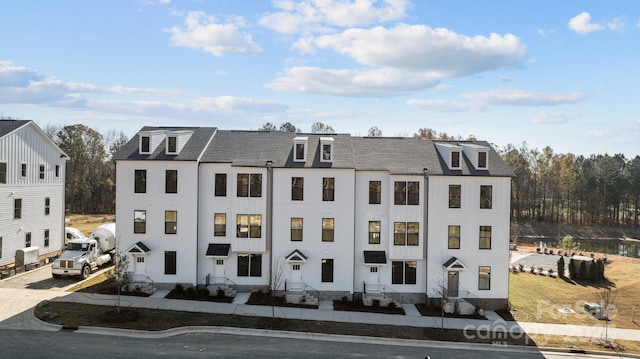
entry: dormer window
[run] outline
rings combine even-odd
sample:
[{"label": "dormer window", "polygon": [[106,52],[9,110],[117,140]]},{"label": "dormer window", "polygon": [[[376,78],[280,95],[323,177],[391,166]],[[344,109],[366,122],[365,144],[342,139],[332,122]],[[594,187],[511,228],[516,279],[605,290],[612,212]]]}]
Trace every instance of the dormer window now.
[{"label": "dormer window", "polygon": [[307,145],[308,137],[296,137],[294,140],[294,161],[299,162],[306,162]]},{"label": "dormer window", "polygon": [[150,153],[150,137],[148,136],[140,136],[140,145],[139,150],[141,154],[146,154]]},{"label": "dormer window", "polygon": [[167,142],[166,153],[169,154],[177,154],[177,137],[175,136],[168,136],[167,138]]},{"label": "dormer window", "polygon": [[460,162],[461,156],[460,157],[461,153],[460,151],[452,151],[451,154],[451,164],[450,168],[455,169],[459,169],[461,166]]},{"label": "dormer window", "polygon": [[332,162],[333,160],[333,138],[327,137],[323,137],[320,139],[321,147],[321,162]]},{"label": "dormer window", "polygon": [[485,151],[481,151],[479,152],[478,153],[478,169],[486,169],[487,167],[487,152]]}]

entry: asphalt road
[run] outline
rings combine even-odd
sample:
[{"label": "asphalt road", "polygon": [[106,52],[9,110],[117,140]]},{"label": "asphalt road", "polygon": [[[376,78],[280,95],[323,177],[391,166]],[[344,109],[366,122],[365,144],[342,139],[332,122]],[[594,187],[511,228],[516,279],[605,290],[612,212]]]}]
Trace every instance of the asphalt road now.
[{"label": "asphalt road", "polygon": [[[49,264],[26,272],[19,275],[0,280],[0,288],[26,289],[45,290],[63,291],[68,286],[80,282],[79,277],[65,277],[57,279],[53,279],[51,272],[51,264]],[[104,269],[106,269],[106,267],[93,273],[92,276]]]}]

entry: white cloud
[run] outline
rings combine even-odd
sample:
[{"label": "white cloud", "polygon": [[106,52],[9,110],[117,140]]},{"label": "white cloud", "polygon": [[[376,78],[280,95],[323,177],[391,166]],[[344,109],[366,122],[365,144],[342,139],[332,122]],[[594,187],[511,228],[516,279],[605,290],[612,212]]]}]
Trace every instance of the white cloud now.
[{"label": "white cloud", "polygon": [[405,102],[409,106],[416,107],[426,111],[437,112],[464,112],[477,111],[481,110],[485,108],[485,106],[469,102],[457,101],[440,100],[418,99],[412,99]]},{"label": "white cloud", "polygon": [[363,65],[387,67],[418,72],[429,72],[432,76],[445,77],[466,75],[494,69],[520,66],[526,54],[526,48],[518,38],[511,34],[468,37],[443,28],[433,29],[424,25],[400,24],[392,28],[377,27],[370,29],[350,29],[338,34],[321,36],[315,39],[314,43],[317,47],[331,49],[337,53],[348,56]]},{"label": "white cloud", "polygon": [[333,70],[314,67],[294,67],[287,70],[285,74],[265,86],[275,90],[296,91],[306,93],[320,93],[341,96],[388,96],[406,94],[434,86],[439,82],[438,78],[426,73],[412,73],[390,69],[364,70]]},{"label": "white cloud", "polygon": [[607,23],[607,28],[611,29],[609,30],[619,31],[623,30],[626,26],[626,24],[623,17],[618,17]]},{"label": "white cloud", "polygon": [[587,12],[582,12],[569,20],[568,27],[577,33],[585,35],[591,32],[597,31],[601,31],[605,29],[605,27],[599,24],[591,23],[591,15]]},{"label": "white cloud", "polygon": [[538,113],[531,121],[531,123],[536,124],[561,124],[566,123],[573,119],[577,118],[577,113],[572,112],[568,112],[552,111],[545,110]]},{"label": "white cloud", "polygon": [[575,103],[580,101],[588,96],[582,92],[560,93],[551,93],[535,92],[512,89],[506,89],[504,90],[496,90],[480,92],[472,92],[460,94],[460,97],[477,102],[489,105],[535,106],[550,106],[571,103]]},{"label": "white cloud", "polygon": [[411,4],[406,0],[307,0],[303,1],[283,0],[273,0],[272,5],[280,11],[265,15],[258,21],[261,25],[283,34],[291,34],[302,33],[302,34],[331,32],[333,28],[342,28],[367,25],[397,20],[407,17],[406,11]]},{"label": "white cloud", "polygon": [[185,47],[193,49],[199,49],[218,57],[222,57],[230,54],[251,55],[258,55],[262,53],[262,49],[258,45],[254,43],[250,35],[241,33],[239,29],[244,25],[244,19],[241,17],[231,17],[227,23],[223,24],[218,22],[214,16],[209,16],[202,12],[189,12],[185,18],[183,27],[177,26],[164,30],[171,34],[171,45]]},{"label": "white cloud", "polygon": [[272,101],[249,98],[229,96],[220,96],[222,97],[210,98],[200,98],[194,101],[194,108],[197,110],[202,110],[211,111],[216,110],[235,111],[248,112],[271,113],[277,113],[285,111],[289,108],[286,105]]}]

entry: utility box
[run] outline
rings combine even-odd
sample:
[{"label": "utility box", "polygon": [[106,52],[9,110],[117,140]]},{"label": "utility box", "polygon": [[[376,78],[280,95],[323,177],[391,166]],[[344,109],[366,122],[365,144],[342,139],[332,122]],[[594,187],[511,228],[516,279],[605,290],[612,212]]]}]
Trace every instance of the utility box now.
[{"label": "utility box", "polygon": [[31,246],[26,248],[20,249],[16,251],[15,260],[15,267],[21,267],[32,264],[39,264],[39,247],[35,246]]},{"label": "utility box", "polygon": [[605,313],[604,312],[604,308],[599,304],[595,303],[591,303],[585,302],[584,305],[584,310],[593,316],[598,319],[606,319]]}]

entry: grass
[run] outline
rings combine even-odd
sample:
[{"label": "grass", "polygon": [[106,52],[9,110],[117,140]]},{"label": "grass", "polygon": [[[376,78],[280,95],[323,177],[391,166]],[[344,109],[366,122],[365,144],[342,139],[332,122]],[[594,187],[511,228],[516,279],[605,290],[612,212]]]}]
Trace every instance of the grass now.
[{"label": "grass", "polygon": [[109,214],[70,214],[65,217],[70,220],[64,225],[71,227],[77,228],[86,235],[89,236],[94,229],[103,224],[107,223],[111,223],[115,222],[115,215]]},{"label": "grass", "polygon": [[[600,302],[598,291],[603,290],[602,285],[586,282],[577,282],[567,279],[554,278],[526,273],[510,273],[510,294],[509,299],[513,316],[517,321],[598,326],[604,326],[604,321],[599,320],[585,312],[583,308],[584,302]],[[640,260],[615,256],[605,269],[605,275],[609,281],[614,293],[617,293],[617,302],[610,318],[609,327],[632,329],[640,329],[640,325],[633,322],[632,313],[635,307],[640,310],[638,299],[640,295],[640,276],[636,275],[640,269]],[[559,312],[558,308],[568,308],[576,313]],[[636,322],[640,323],[640,317]]]}]

